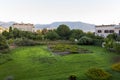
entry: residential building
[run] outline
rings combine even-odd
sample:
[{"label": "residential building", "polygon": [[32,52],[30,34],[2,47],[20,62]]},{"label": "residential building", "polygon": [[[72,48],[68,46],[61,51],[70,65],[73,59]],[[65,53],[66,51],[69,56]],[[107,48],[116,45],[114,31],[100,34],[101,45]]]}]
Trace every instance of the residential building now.
[{"label": "residential building", "polygon": [[7,28],[3,28],[5,27],[0,26],[0,34],[4,31],[9,31],[9,29]]},{"label": "residential building", "polygon": [[23,31],[27,31],[34,32],[34,25],[29,23],[28,24],[22,23],[15,23],[15,25],[14,23],[12,27],[13,29],[16,28]]},{"label": "residential building", "polygon": [[95,26],[95,35],[102,36],[102,37],[106,37],[110,34],[111,34],[115,33],[120,35],[120,24],[118,25],[110,24],[112,25],[101,25]]}]

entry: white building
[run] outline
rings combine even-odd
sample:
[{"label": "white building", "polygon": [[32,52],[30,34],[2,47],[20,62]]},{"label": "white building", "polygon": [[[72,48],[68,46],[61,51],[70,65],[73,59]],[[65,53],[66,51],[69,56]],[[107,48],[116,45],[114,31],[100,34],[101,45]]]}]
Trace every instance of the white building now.
[{"label": "white building", "polygon": [[15,23],[15,25],[14,23],[12,27],[13,29],[16,28],[19,30],[23,31],[27,31],[34,32],[34,25],[29,23],[28,24],[20,23]]},{"label": "white building", "polygon": [[107,37],[109,34],[116,33],[120,35],[120,24],[118,25],[113,25],[115,24],[111,25],[103,25],[95,26],[95,35],[102,36],[103,37]]}]

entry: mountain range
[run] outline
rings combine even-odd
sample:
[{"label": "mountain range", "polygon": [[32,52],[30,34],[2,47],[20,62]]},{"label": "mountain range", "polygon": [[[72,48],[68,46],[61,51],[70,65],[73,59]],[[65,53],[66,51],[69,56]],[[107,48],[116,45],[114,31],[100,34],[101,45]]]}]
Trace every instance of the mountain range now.
[{"label": "mountain range", "polygon": [[[50,24],[34,24],[36,30],[41,29],[47,28],[50,29],[56,29],[59,25],[64,24],[70,27],[70,29],[80,29],[84,31],[85,32],[90,32],[88,31],[93,32],[95,31],[95,26],[96,25],[82,22],[73,22],[67,21],[65,22],[54,22]],[[12,21],[10,22],[0,22],[0,26],[7,28],[11,26],[15,23],[17,22]]]}]

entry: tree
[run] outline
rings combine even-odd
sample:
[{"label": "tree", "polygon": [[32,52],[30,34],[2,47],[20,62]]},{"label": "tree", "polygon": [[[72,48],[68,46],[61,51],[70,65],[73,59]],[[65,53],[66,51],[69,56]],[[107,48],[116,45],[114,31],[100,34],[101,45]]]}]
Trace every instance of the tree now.
[{"label": "tree", "polygon": [[4,35],[6,39],[9,39],[9,32],[5,31],[3,31],[2,33],[3,37]]},{"label": "tree", "polygon": [[8,45],[4,36],[0,35],[0,50],[7,49],[8,47]]},{"label": "tree", "polygon": [[74,30],[71,30],[70,38],[76,39],[80,39],[84,34],[82,30],[76,29],[72,29]]},{"label": "tree", "polygon": [[95,38],[95,34],[91,32],[87,32],[86,35],[86,36],[91,38]]},{"label": "tree", "polygon": [[12,27],[10,25],[9,30],[9,32],[12,32]]},{"label": "tree", "polygon": [[109,39],[117,40],[118,35],[115,33],[111,34],[110,34],[106,37]]},{"label": "tree", "polygon": [[106,38],[105,40],[104,47],[108,50],[114,49],[113,48],[113,46],[115,42],[113,39]]},{"label": "tree", "polygon": [[61,39],[69,39],[70,33],[70,28],[66,25],[63,24],[61,25],[57,28],[57,32],[59,36],[60,34]]},{"label": "tree", "polygon": [[45,27],[42,31],[42,34],[45,35],[48,31]]},{"label": "tree", "polygon": [[51,40],[55,40],[59,38],[59,36],[55,31],[51,31],[46,34],[46,38]]}]

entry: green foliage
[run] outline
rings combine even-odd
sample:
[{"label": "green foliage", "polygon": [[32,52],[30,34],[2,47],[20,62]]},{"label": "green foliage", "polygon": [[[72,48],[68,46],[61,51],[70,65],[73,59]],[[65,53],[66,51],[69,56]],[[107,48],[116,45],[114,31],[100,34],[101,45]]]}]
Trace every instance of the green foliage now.
[{"label": "green foliage", "polygon": [[12,32],[12,27],[10,25],[9,30],[9,32]]},{"label": "green foliage", "polygon": [[112,67],[113,70],[120,72],[120,63],[115,63],[117,64],[113,64]]},{"label": "green foliage", "polygon": [[111,34],[110,33],[107,37],[108,39],[117,40],[118,35],[115,33]]},{"label": "green foliage", "polygon": [[70,39],[80,39],[84,34],[85,33],[81,30],[77,29],[73,29],[72,31],[71,29]]},{"label": "green foliage", "polygon": [[33,46],[37,44],[35,41],[27,39],[16,39],[15,42],[16,45],[19,46]]},{"label": "green foliage", "polygon": [[120,53],[120,43],[117,43],[117,42],[113,44],[113,48],[116,53]]},{"label": "green foliage", "polygon": [[93,45],[100,46],[102,46],[103,41],[104,43],[104,38],[100,36],[95,36],[95,38],[93,38]]},{"label": "green foliage", "polygon": [[9,47],[6,40],[4,36],[0,35],[0,50],[8,49]]},{"label": "green foliage", "polygon": [[55,31],[51,31],[47,33],[46,34],[46,38],[52,40],[56,40],[60,37],[59,36]]},{"label": "green foliage", "polygon": [[9,45],[14,43],[14,39],[11,39],[7,40],[7,41]]},{"label": "green foliage", "polygon": [[103,40],[101,39],[93,39],[93,44],[97,46],[102,46]]},{"label": "green foliage", "polygon": [[5,31],[2,32],[3,37],[4,35],[7,40],[9,37],[9,32]]},{"label": "green foliage", "polygon": [[88,32],[84,35],[90,38],[95,38],[95,34],[91,32]]},{"label": "green foliage", "polygon": [[105,40],[105,44],[104,45],[107,50],[113,49],[114,41],[114,40],[106,38]]},{"label": "green foliage", "polygon": [[52,51],[53,52],[63,52],[76,53],[90,53],[92,52],[86,49],[82,48],[80,48],[80,47],[76,45],[71,45],[61,44],[57,44],[55,45],[51,45],[50,48]]},{"label": "green foliage", "polygon": [[57,28],[57,32],[58,34],[61,38],[62,39],[69,39],[70,33],[70,28],[66,25],[63,24],[61,25]]},{"label": "green foliage", "polygon": [[45,27],[42,31],[42,34],[45,35],[48,31]]},{"label": "green foliage", "polygon": [[79,45],[92,45],[93,43],[93,42],[92,38],[86,37],[88,36],[84,36],[80,38],[78,42]]},{"label": "green foliage", "polygon": [[7,38],[5,39],[10,39],[23,38],[27,38],[33,40],[42,40],[42,35],[38,33],[35,33],[27,31],[23,31],[16,29],[16,28],[12,30],[10,27],[10,32],[4,31],[2,34]]},{"label": "green foliage", "polygon": [[90,79],[95,80],[108,80],[111,76],[111,74],[107,72],[102,69],[96,68],[90,68],[87,72],[86,74]]}]

